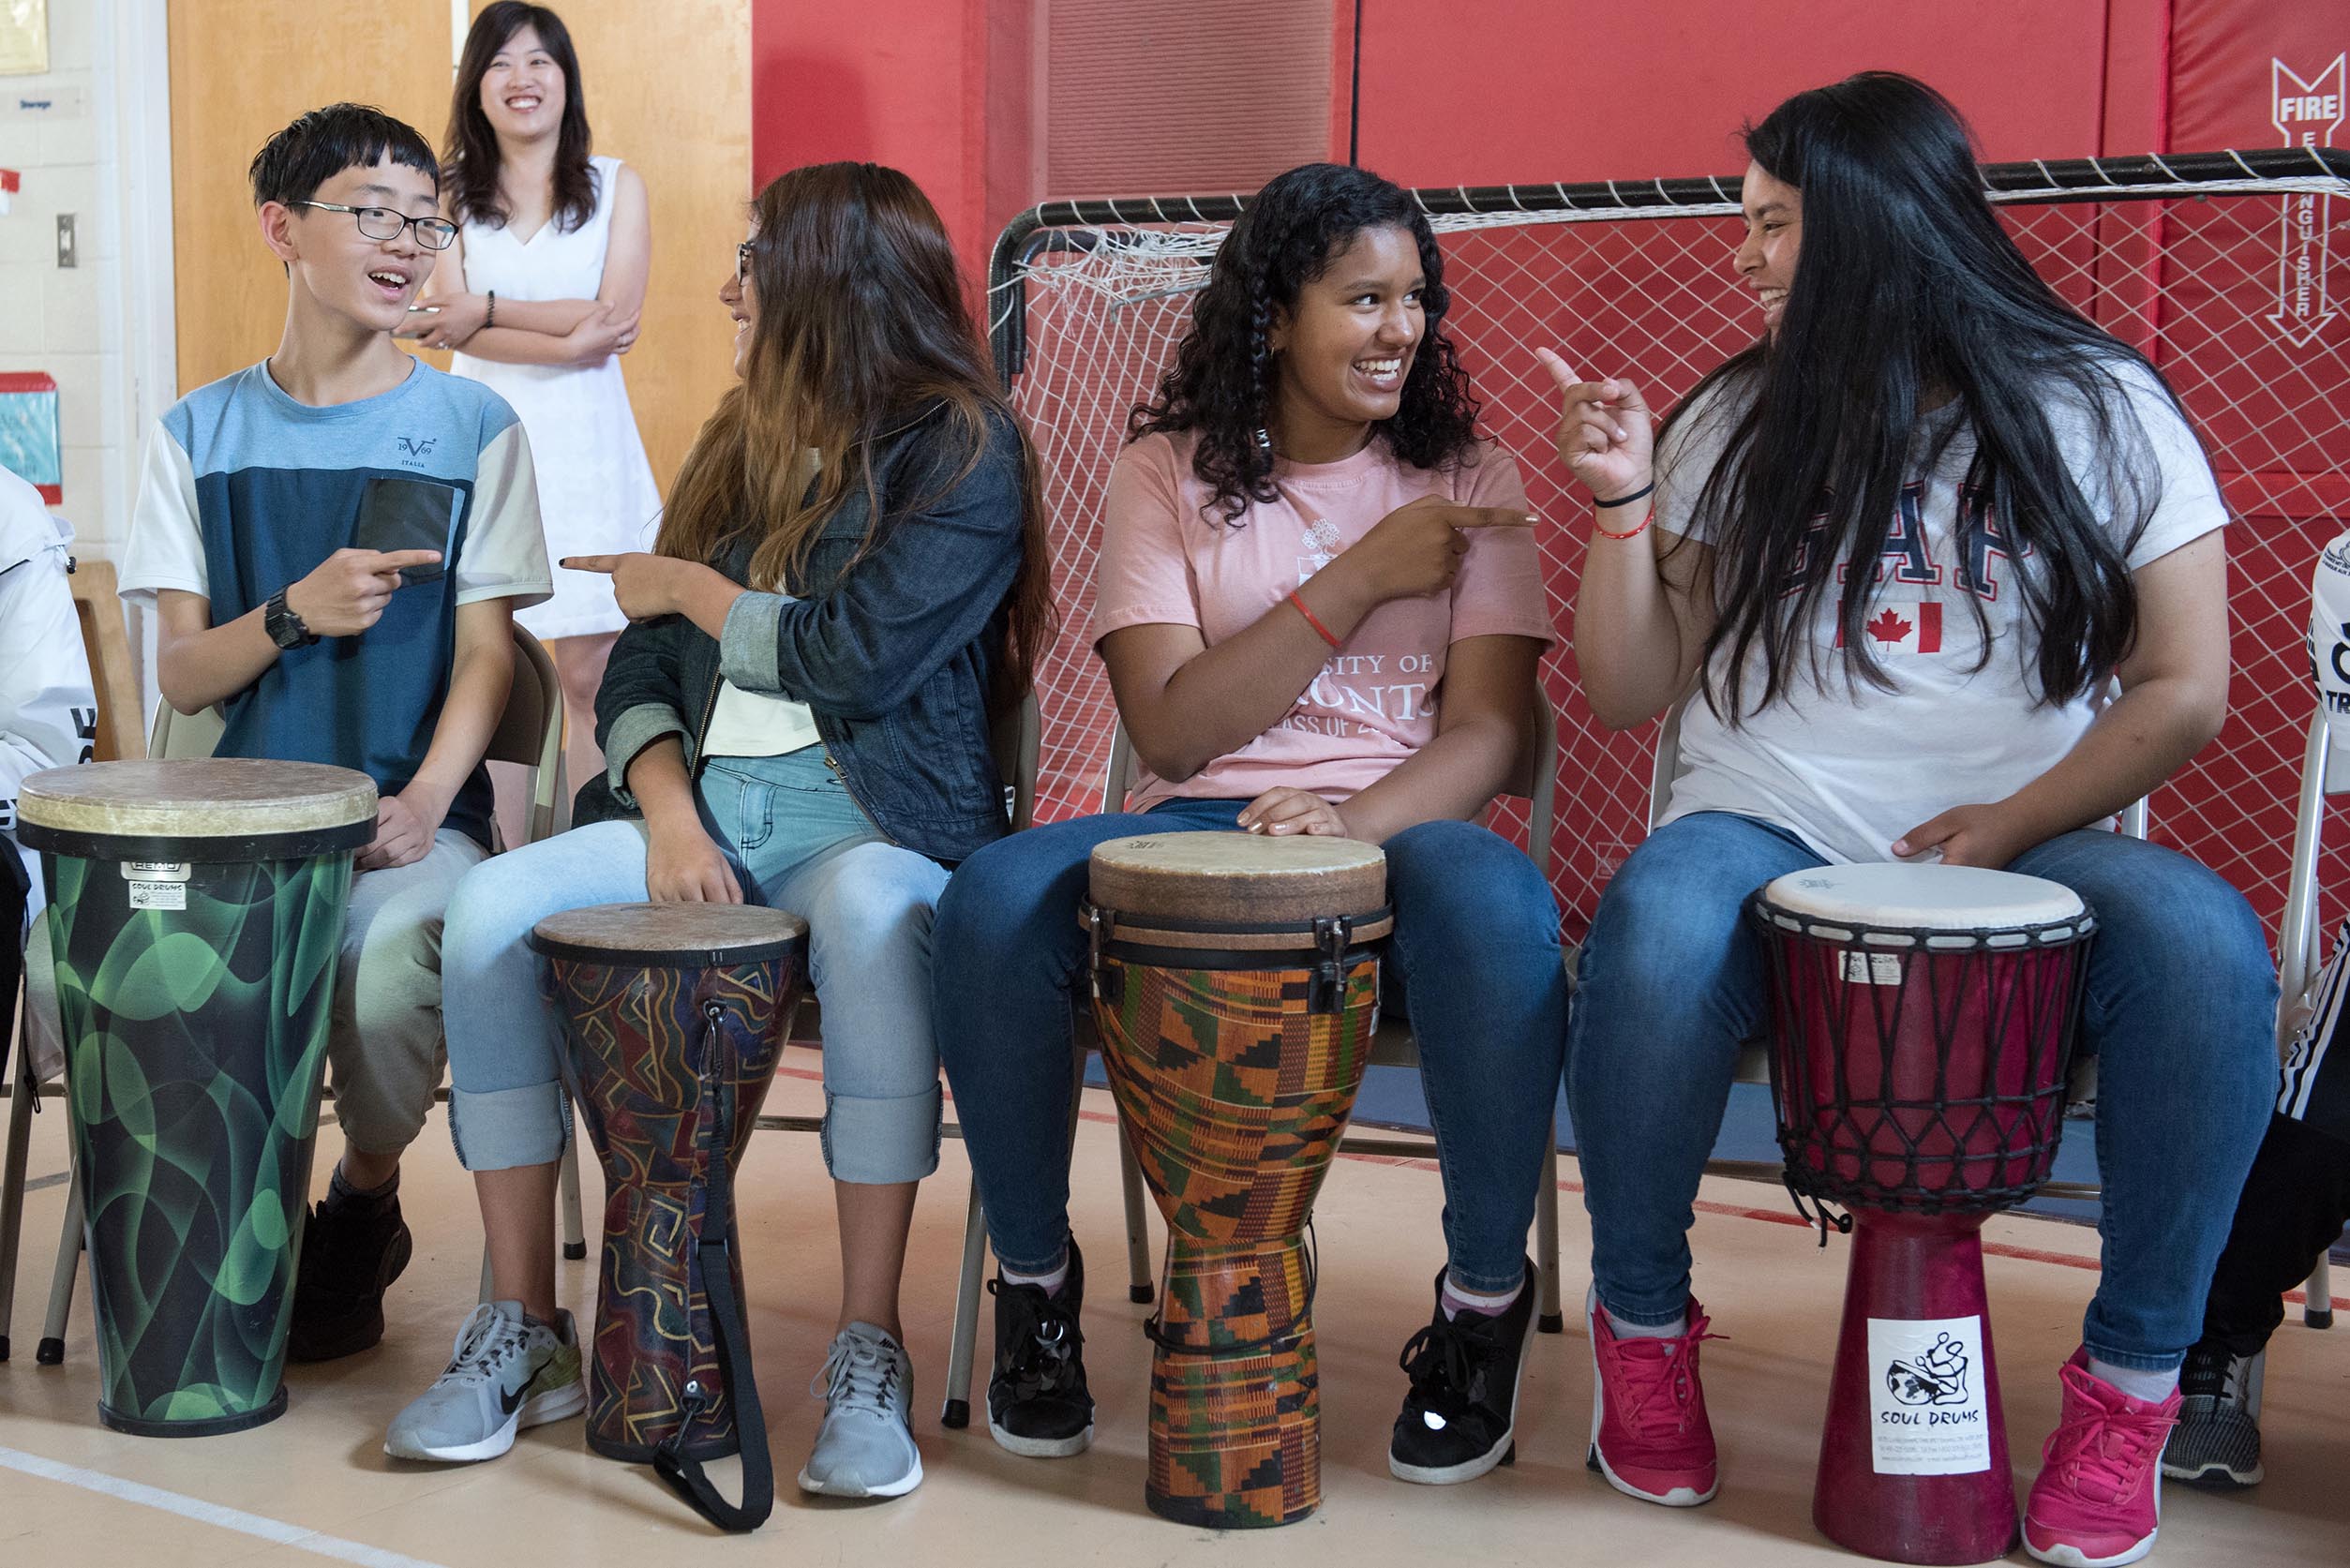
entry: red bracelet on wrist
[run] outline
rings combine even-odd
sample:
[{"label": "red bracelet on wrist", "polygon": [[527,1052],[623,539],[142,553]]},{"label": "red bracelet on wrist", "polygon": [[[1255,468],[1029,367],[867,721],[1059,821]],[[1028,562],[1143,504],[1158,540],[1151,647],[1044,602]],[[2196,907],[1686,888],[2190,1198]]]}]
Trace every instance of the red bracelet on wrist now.
[{"label": "red bracelet on wrist", "polygon": [[1594,519],[1594,532],[1603,537],[1615,540],[1626,540],[1636,537],[1646,530],[1654,519],[1654,512],[1653,506],[1643,517],[1640,523],[1629,531],[1612,531],[1597,526]]},{"label": "red bracelet on wrist", "polygon": [[1287,595],[1288,602],[1295,605],[1310,625],[1333,650],[1341,648],[1341,642],[1314,614],[1307,605],[1297,591],[1294,590]]}]

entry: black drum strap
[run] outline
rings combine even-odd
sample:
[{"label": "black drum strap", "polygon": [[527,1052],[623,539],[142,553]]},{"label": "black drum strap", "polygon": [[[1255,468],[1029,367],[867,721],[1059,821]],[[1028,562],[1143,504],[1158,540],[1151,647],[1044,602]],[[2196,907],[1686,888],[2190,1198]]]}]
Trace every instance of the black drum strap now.
[{"label": "black drum strap", "polygon": [[720,1059],[722,1008],[713,1002],[704,1009],[709,1032],[704,1053],[704,1093],[716,1097],[717,1110],[707,1155],[705,1213],[696,1257],[713,1324],[718,1363],[739,1439],[743,1497],[739,1506],[727,1502],[710,1482],[699,1460],[681,1454],[683,1439],[696,1416],[711,1401],[689,1381],[682,1417],[676,1432],[654,1452],[654,1470],[684,1501],[719,1529],[731,1532],[754,1531],[769,1518],[773,1503],[773,1474],[743,1316],[734,1290],[730,1254],[731,1175],[729,1162],[735,1110],[732,1078]]}]

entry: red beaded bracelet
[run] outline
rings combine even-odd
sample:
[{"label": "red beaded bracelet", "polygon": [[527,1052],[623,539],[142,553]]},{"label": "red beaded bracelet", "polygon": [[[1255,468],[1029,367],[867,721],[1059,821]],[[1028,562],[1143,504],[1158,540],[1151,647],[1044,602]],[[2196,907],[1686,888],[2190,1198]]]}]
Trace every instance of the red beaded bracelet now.
[{"label": "red beaded bracelet", "polygon": [[1647,529],[1654,518],[1654,511],[1653,506],[1644,516],[1640,524],[1631,530],[1620,532],[1610,530],[1598,527],[1595,518],[1594,531],[1602,537],[1616,540],[1627,540],[1638,536]]}]

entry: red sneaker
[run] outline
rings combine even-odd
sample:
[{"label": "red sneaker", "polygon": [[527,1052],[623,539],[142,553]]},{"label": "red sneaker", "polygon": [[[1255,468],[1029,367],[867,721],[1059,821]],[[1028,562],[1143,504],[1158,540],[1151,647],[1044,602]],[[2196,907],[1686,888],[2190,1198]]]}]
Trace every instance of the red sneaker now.
[{"label": "red sneaker", "polygon": [[2024,1514],[2024,1542],[2034,1559],[2064,1568],[2110,1568],[2137,1561],[2149,1552],[2159,1530],[2161,1454],[2183,1401],[2177,1391],[2161,1403],[2133,1398],[2090,1374],[2084,1347],[2059,1369],[2063,1393],[2061,1421],[2043,1445],[2043,1467],[2032,1486]]},{"label": "red sneaker", "polygon": [[1673,1337],[1617,1337],[1594,1289],[1586,1304],[1594,1371],[1593,1430],[1587,1463],[1621,1493],[1675,1508],[1695,1506],[1712,1500],[1718,1488],[1718,1461],[1699,1381],[1699,1350],[1711,1322],[1692,1299],[1684,1334]]}]

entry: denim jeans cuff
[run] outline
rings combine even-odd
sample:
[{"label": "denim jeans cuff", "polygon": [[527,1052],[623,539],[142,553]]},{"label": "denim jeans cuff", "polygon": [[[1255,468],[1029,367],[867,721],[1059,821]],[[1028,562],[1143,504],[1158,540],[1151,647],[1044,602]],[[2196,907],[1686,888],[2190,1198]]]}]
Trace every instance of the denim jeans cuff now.
[{"label": "denim jeans cuff", "polygon": [[829,1172],[837,1181],[877,1185],[917,1181],[934,1172],[938,1165],[942,1098],[940,1087],[935,1084],[920,1094],[887,1098],[843,1096],[827,1090],[822,1146]]},{"label": "denim jeans cuff", "polygon": [[563,1149],[567,1121],[561,1083],[550,1083],[481,1093],[453,1087],[450,1098],[450,1127],[461,1166],[472,1172],[549,1164],[560,1158]]},{"label": "denim jeans cuff", "polygon": [[2112,1348],[2103,1348],[2090,1341],[2084,1346],[2092,1359],[2127,1370],[2160,1373],[2177,1371],[2181,1367],[2186,1357],[2186,1351],[2168,1352],[2122,1351]]},{"label": "denim jeans cuff", "polygon": [[1616,1319],[1627,1323],[1644,1327],[1663,1327],[1684,1322],[1689,1311],[1689,1299],[1685,1291],[1679,1305],[1661,1308],[1629,1309],[1620,1307],[1606,1292],[1595,1292],[1599,1306]]},{"label": "denim jeans cuff", "polygon": [[1531,1282],[1533,1275],[1521,1259],[1504,1269],[1494,1272],[1473,1271],[1456,1262],[1448,1264],[1447,1277],[1464,1289],[1481,1294],[1499,1294],[1511,1291],[1522,1282]]}]

